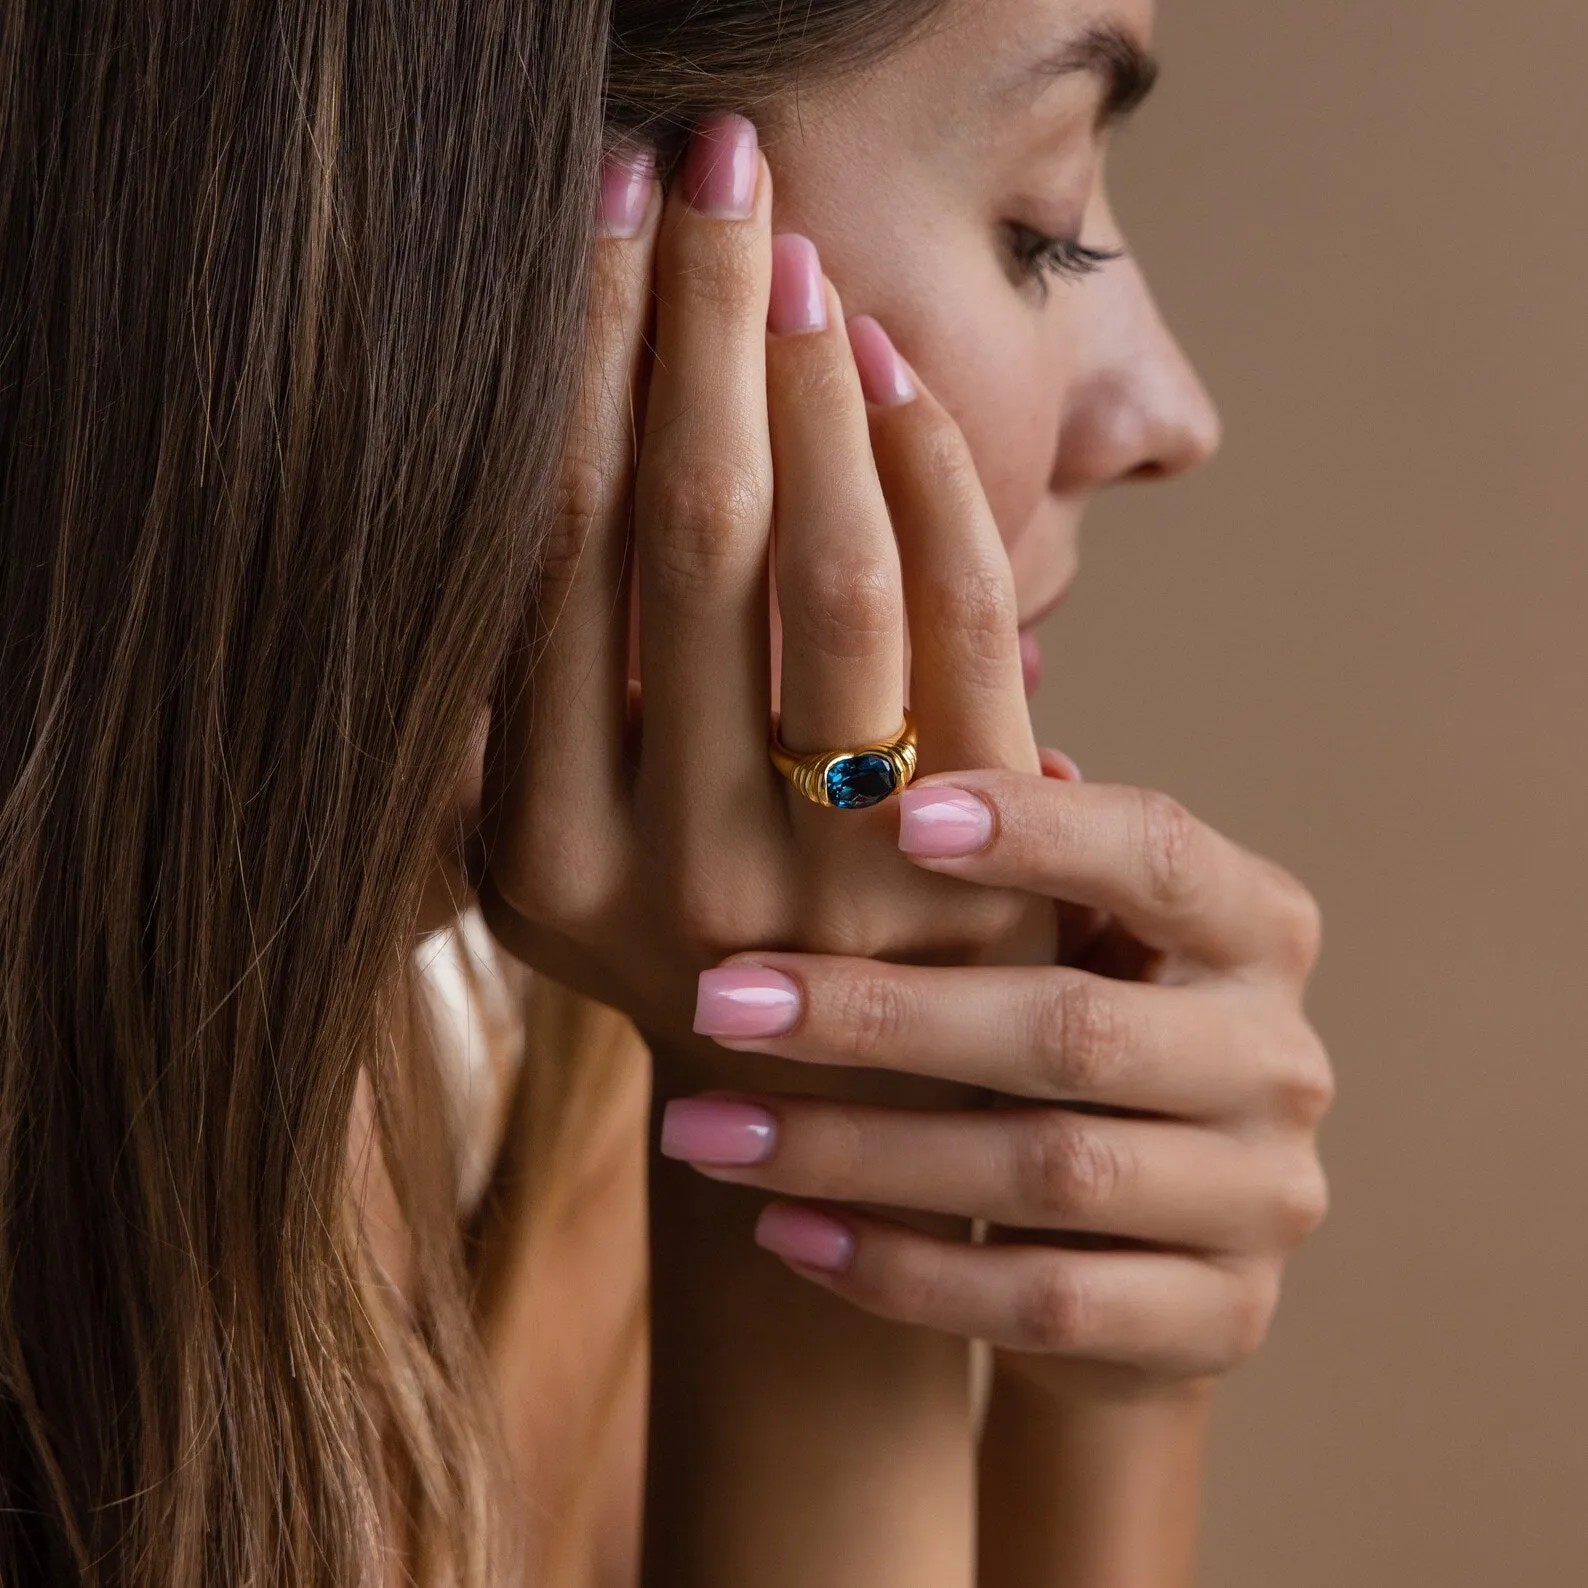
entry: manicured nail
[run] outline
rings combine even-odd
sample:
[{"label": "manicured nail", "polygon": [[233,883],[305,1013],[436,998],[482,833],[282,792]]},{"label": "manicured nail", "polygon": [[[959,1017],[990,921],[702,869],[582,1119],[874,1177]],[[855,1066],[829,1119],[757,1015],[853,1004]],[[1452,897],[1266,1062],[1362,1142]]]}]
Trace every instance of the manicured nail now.
[{"label": "manicured nail", "polygon": [[1083,774],[1075,761],[1065,753],[1056,749],[1042,747],[1039,751],[1040,766],[1043,776],[1051,779],[1076,782],[1084,782]]},{"label": "manicured nail", "polygon": [[708,970],[700,974],[693,1031],[701,1035],[731,1039],[760,1039],[784,1035],[794,1027],[800,1016],[800,993],[796,982],[783,974],[761,966],[741,965]]},{"label": "manicured nail", "polygon": [[680,175],[684,196],[696,211],[716,219],[747,219],[753,211],[759,169],[757,133],[753,123],[738,114],[710,117],[697,126]]},{"label": "manicured nail", "polygon": [[769,1252],[804,1266],[830,1272],[839,1272],[847,1268],[853,1260],[856,1244],[854,1233],[838,1220],[807,1207],[773,1202],[760,1213],[755,1230],[756,1243]]},{"label": "manicured nail", "polygon": [[858,316],[848,322],[848,335],[866,400],[878,406],[897,406],[913,400],[918,392],[903,361],[885,330],[874,317]]},{"label": "manicured nail", "polygon": [[923,858],[951,858],[973,854],[985,847],[992,835],[993,825],[991,809],[976,796],[956,789],[935,788],[907,789],[900,795],[900,848],[907,854]]},{"label": "manicured nail", "polygon": [[767,328],[777,334],[791,334],[825,329],[827,322],[826,292],[818,252],[809,238],[796,234],[782,234],[774,237],[772,247],[772,274]]},{"label": "manicured nail", "polygon": [[612,151],[604,161],[601,184],[601,234],[608,237],[627,238],[635,236],[643,225],[649,208],[655,169],[653,151],[647,148],[625,146]]},{"label": "manicured nail", "polygon": [[664,1111],[660,1135],[660,1151],[664,1157],[711,1166],[747,1166],[762,1163],[770,1157],[776,1145],[776,1122],[772,1115],[760,1107],[721,1099],[684,1099],[669,1101]]}]

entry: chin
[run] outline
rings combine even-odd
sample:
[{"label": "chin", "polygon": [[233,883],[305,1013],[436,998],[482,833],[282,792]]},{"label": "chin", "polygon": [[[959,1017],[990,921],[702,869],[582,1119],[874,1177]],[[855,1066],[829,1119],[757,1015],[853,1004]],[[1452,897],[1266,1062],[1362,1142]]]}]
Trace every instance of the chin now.
[{"label": "chin", "polygon": [[1015,581],[1020,627],[1024,630],[1037,625],[1060,605],[1079,573],[1079,512],[1073,503],[1054,503],[1051,499],[1030,518],[1021,533],[1006,543]]},{"label": "chin", "polygon": [[1075,581],[1079,571],[1073,558],[1067,564],[1040,581],[1033,578],[1017,586],[1019,618],[1019,626],[1022,632],[1029,631],[1051,615],[1062,605]]}]

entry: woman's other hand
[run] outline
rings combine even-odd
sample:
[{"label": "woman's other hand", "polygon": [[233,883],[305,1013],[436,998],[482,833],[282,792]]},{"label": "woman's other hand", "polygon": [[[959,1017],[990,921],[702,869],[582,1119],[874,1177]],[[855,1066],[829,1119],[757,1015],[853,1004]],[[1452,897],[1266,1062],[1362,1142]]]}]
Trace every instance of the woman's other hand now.
[{"label": "woman's other hand", "polygon": [[[1285,872],[1225,840],[1161,794],[986,771],[916,785],[905,795],[900,844],[916,864],[940,875],[1077,902],[1097,912],[1087,968],[920,968],[847,958],[776,954],[741,955],[701,977],[698,1026],[729,1048],[818,1064],[916,1072],[996,1093],[1002,1107],[925,1113],[783,1097],[709,1097],[670,1104],[662,1148],[711,1175],[780,1193],[761,1215],[757,1238],[806,1277],[880,1315],[992,1341],[1017,1370],[1058,1376],[1101,1367],[1157,1380],[1198,1378],[1228,1369],[1255,1351],[1270,1324],[1285,1255],[1322,1221],[1327,1195],[1314,1137],[1333,1094],[1330,1064],[1300,1005],[1319,939],[1312,898]],[[960,1214],[992,1226],[985,1245],[941,1239],[859,1207]]]}]

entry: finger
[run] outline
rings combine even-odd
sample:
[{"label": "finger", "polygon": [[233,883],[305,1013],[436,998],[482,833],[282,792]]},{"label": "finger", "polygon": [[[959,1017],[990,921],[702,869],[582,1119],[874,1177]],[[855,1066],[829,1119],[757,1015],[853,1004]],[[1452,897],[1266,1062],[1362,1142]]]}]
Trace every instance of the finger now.
[{"label": "finger", "polygon": [[1057,1107],[924,1112],[801,1098],[704,1097],[673,1100],[664,1115],[660,1150],[718,1179],[759,1187],[785,1196],[956,1215],[1026,1230],[1077,1231],[1211,1253],[1287,1250],[1313,1231],[1322,1216],[1322,1182],[1314,1161],[1272,1144],[1254,1145],[1189,1125],[1084,1114]]},{"label": "finger", "polygon": [[922,867],[987,885],[1032,891],[1106,911],[1150,948],[1193,957],[1216,967],[1266,966],[1303,979],[1317,957],[1317,908],[1304,888],[1275,865],[1239,847],[1193,816],[1167,795],[1128,787],[1073,783],[994,771],[956,774],[910,788],[901,801],[900,847]]},{"label": "finger", "polygon": [[1031,1245],[980,1246],[951,1241],[851,1211],[773,1202],[760,1216],[757,1243],[787,1260],[798,1272],[877,1316],[991,1342],[996,1347],[1127,1366],[1171,1377],[1222,1372],[1256,1352],[1266,1332],[1279,1294],[1276,1266],[1224,1265],[1174,1253],[1078,1251]]},{"label": "finger", "polygon": [[904,604],[897,548],[872,456],[865,406],[836,296],[823,276],[815,247],[804,236],[784,235],[774,240],[774,270],[768,322],[768,399],[775,478],[774,550],[778,608],[782,626],[780,732],[784,745],[797,752],[858,746],[891,738],[901,726],[904,700]]},{"label": "finger", "polygon": [[[567,787],[579,787],[583,808],[605,832],[616,829],[615,808],[621,797],[627,654],[627,547],[635,449],[635,393],[641,377],[660,201],[652,151],[626,145],[610,154],[604,167],[581,387],[562,464],[558,510],[545,541],[535,599],[505,676],[492,721],[496,819],[504,840],[538,858],[563,846],[543,841],[567,829]],[[515,857],[499,852],[493,857],[499,884],[525,869]]]},{"label": "finger", "polygon": [[695,1030],[734,1050],[767,1053],[809,1063],[916,1073],[1033,1100],[1095,1103],[1204,1122],[1299,1116],[1328,1105],[1322,1060],[1298,1015],[1295,1034],[1275,1035],[1272,1010],[1252,1013],[1245,989],[1208,986],[1176,987],[1116,981],[1071,968],[916,967],[859,958],[759,953],[700,974]]},{"label": "finger", "polygon": [[873,318],[857,317],[848,329],[868,402],[875,462],[898,539],[910,633],[910,700],[919,725],[921,765],[926,772],[957,766],[999,766],[1034,771],[1039,767],[1023,683],[1016,594],[1009,562],[962,431],[896,351],[884,328]]},{"label": "finger", "polygon": [[646,430],[636,485],[641,677],[646,691],[640,775],[643,796],[661,810],[686,799],[697,816],[703,793],[701,771],[709,768],[711,788],[743,810],[746,795],[771,798],[765,750],[770,700],[767,564],[772,492],[766,409],[765,329],[770,275],[770,179],[750,122],[726,115],[704,124],[694,139],[662,224],[656,267],[656,359],[647,399]]}]

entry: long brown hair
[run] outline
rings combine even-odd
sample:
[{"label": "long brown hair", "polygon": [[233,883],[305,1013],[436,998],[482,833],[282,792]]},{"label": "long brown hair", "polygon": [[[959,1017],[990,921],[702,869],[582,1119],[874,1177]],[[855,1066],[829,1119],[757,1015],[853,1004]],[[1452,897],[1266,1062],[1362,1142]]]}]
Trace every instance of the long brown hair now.
[{"label": "long brown hair", "polygon": [[[0,1584],[378,1584],[395,1548],[422,1536],[425,1574],[461,1584],[500,1581],[490,1432],[460,1240],[433,1167],[442,1147],[413,1137],[415,1065],[399,1063],[411,926],[476,715],[531,586],[573,391],[604,125],[677,146],[693,117],[713,108],[759,109],[797,73],[857,65],[935,8],[931,0],[616,0],[493,0],[384,7],[353,0],[10,0],[0,12],[0,1396]],[[364,1076],[413,1247],[412,1282],[400,1296],[373,1263],[347,1203],[349,1122]]]}]

